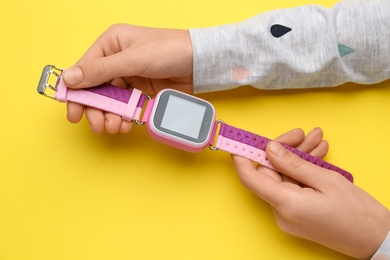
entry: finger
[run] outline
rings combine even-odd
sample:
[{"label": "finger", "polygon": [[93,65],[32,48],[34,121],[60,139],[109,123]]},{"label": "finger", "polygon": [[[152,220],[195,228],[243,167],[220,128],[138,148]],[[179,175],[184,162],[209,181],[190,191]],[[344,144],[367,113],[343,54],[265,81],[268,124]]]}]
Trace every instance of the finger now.
[{"label": "finger", "polygon": [[67,119],[72,123],[77,123],[82,119],[84,112],[84,106],[80,104],[71,102],[68,102],[67,105]]},{"label": "finger", "polygon": [[129,121],[122,120],[120,128],[120,132],[123,133],[129,133],[131,131],[133,124],[132,122],[127,122]]},{"label": "finger", "polygon": [[[93,59],[103,57],[108,55],[110,51],[108,50],[104,47],[104,43],[106,42],[110,43],[111,39],[107,36],[107,31],[98,37],[98,38],[88,49],[76,64],[81,63],[84,61]],[[110,44],[108,45],[115,46],[115,44],[114,44]]]},{"label": "finger", "polygon": [[103,57],[108,56],[121,51],[123,46],[122,47],[121,42],[118,38],[118,35],[127,29],[129,25],[121,24],[115,24],[102,33],[92,45],[88,49],[77,63],[81,63],[85,61]]},{"label": "finger", "polygon": [[108,134],[115,134],[119,132],[121,127],[122,119],[120,116],[110,113],[105,113],[104,118],[105,116],[105,128]]},{"label": "finger", "polygon": [[329,171],[304,160],[297,155],[289,151],[283,147],[279,142],[271,141],[267,146],[267,157],[276,170],[281,173],[307,186],[319,189],[326,179],[325,176]]},{"label": "finger", "polygon": [[329,144],[326,140],[322,140],[317,146],[317,147],[313,149],[310,153],[312,155],[319,158],[324,158],[327,153],[329,149]]},{"label": "finger", "polygon": [[128,86],[126,82],[123,78],[116,78],[114,79],[109,82],[111,85],[123,88],[127,88]]},{"label": "finger", "polygon": [[[120,51],[120,47],[118,47],[118,41],[116,41],[117,38],[111,34],[111,27],[101,35],[90,47],[77,63],[73,66],[65,70],[62,77],[64,81],[66,86],[73,88],[81,88],[85,77],[90,77],[89,70],[85,76],[85,66],[91,65],[91,61],[98,60],[105,57],[113,54]],[[85,85],[84,87],[89,87],[101,84],[106,81],[102,81],[95,84],[89,86]],[[99,70],[99,64],[95,64],[94,70]],[[96,75],[99,71],[95,71]],[[78,65],[83,64],[82,67]]]},{"label": "finger", "polygon": [[114,78],[118,75],[117,71],[113,70],[111,66],[119,66],[113,61],[112,55],[107,57],[96,58],[89,60],[81,62],[65,70],[62,77],[66,86],[72,88],[84,88],[96,86],[108,81]]},{"label": "finger", "polygon": [[280,173],[281,179],[282,177],[283,182],[287,182],[295,185],[300,186],[300,183],[296,180],[295,180],[288,176],[281,174]]},{"label": "finger", "polygon": [[277,183],[274,178],[273,178],[267,174],[263,174],[255,169],[256,167],[251,160],[237,155],[232,155],[232,157],[235,167],[240,178],[241,183],[247,188],[266,201],[271,204],[272,204],[279,198],[277,197],[282,193],[278,193]]},{"label": "finger", "polygon": [[282,182],[283,180],[283,176],[277,172],[272,169],[269,168],[260,164],[259,163],[256,167],[257,172],[260,174],[266,174],[272,178],[277,182]]},{"label": "finger", "polygon": [[91,131],[96,134],[99,134],[103,132],[105,128],[105,120],[104,113],[101,111],[93,108],[87,107],[85,109],[85,113],[86,117],[89,122]]},{"label": "finger", "polygon": [[288,132],[281,135],[275,139],[277,141],[281,143],[287,144],[287,145],[295,147],[296,146],[303,142],[305,138],[305,134],[304,134],[303,130],[298,128],[299,129],[294,129]]},{"label": "finger", "polygon": [[307,134],[303,141],[298,145],[295,147],[298,149],[305,152],[310,152],[316,148],[322,140],[323,138],[323,133],[322,129],[317,127],[310,131],[309,134]]},{"label": "finger", "polygon": [[275,139],[277,141],[288,145],[311,154],[312,155],[317,157],[322,158],[327,154],[329,148],[329,144],[326,140],[322,140],[323,136],[323,132],[321,128],[315,128],[305,137],[303,130],[299,129],[295,129],[288,132],[280,136]]},{"label": "finger", "polygon": [[[305,135],[303,130],[299,128],[297,128],[289,131],[279,136],[275,139],[279,142],[286,144],[293,147],[297,146],[305,140]],[[291,178],[260,165],[257,165],[257,170],[265,174],[267,174],[277,181],[279,182],[284,181],[282,182],[287,182],[298,185],[299,183]]]},{"label": "finger", "polygon": [[[277,141],[288,145],[294,147],[296,147],[306,140],[305,139],[305,134],[303,130],[298,128],[299,129],[294,129],[288,132],[281,135],[275,139]],[[295,180],[288,176],[272,171],[279,176],[283,182],[287,182],[295,185],[299,185],[299,182]]]},{"label": "finger", "polygon": [[277,182],[288,182],[297,185],[299,185],[299,182],[291,178],[273,170],[265,166],[263,166],[259,164],[256,168],[257,171],[262,174],[266,174],[271,177]]}]

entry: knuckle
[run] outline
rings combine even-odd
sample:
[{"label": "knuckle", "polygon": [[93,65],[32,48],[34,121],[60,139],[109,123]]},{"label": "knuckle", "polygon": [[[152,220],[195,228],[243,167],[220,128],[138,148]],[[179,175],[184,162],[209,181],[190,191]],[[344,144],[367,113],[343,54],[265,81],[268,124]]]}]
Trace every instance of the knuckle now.
[{"label": "knuckle", "polygon": [[239,172],[239,176],[241,184],[246,188],[252,191],[255,190],[257,180],[256,179],[254,176],[257,174],[250,171],[245,171],[247,172]]},{"label": "knuckle", "polygon": [[247,188],[250,188],[252,181],[251,183],[251,179],[249,175],[247,174],[240,174],[239,177],[240,177],[240,181],[243,186]]},{"label": "knuckle", "polygon": [[119,34],[120,36],[122,32],[126,30],[126,24],[122,24],[118,23],[116,24],[110,25],[106,31],[100,36],[100,39],[113,39],[117,37]]},{"label": "knuckle", "polygon": [[278,218],[277,220],[277,224],[280,230],[281,230],[286,233],[291,234],[293,233],[292,229],[292,225],[286,220],[282,218]]},{"label": "knuckle", "polygon": [[105,70],[105,66],[101,59],[96,59],[92,62],[91,67],[91,69],[93,73],[95,76],[99,76],[103,74]]},{"label": "knuckle", "polygon": [[298,236],[298,234],[299,234],[297,229],[298,229],[297,225],[287,220],[283,219],[279,219],[277,222],[279,229],[285,233],[289,234],[293,236]]},{"label": "knuckle", "polygon": [[133,25],[129,24],[119,23],[117,23],[112,25],[106,30],[105,34],[107,34],[111,36],[115,36],[120,35],[124,32],[129,30],[130,29],[134,27]]},{"label": "knuckle", "polygon": [[300,204],[300,203],[299,199],[293,196],[294,197],[287,198],[281,203],[280,204],[276,206],[277,210],[284,220],[288,222],[289,223],[294,223],[299,222],[300,219],[302,219],[302,212],[299,207],[295,206]]},{"label": "knuckle", "polygon": [[294,155],[293,155],[291,156],[290,157],[287,165],[288,167],[288,168],[293,170],[301,167],[305,162],[303,159],[298,156]]},{"label": "knuckle", "polygon": [[115,24],[110,25],[110,26],[107,30],[107,32],[116,32],[121,30],[122,28],[123,30],[124,24],[118,23],[117,23]]},{"label": "knuckle", "polygon": [[294,199],[286,199],[282,204],[278,205],[275,209],[276,221],[279,228],[281,230],[286,233],[293,235],[296,235],[298,231],[297,230],[299,226],[299,224],[302,220],[302,214],[297,208],[294,203],[295,203]]}]

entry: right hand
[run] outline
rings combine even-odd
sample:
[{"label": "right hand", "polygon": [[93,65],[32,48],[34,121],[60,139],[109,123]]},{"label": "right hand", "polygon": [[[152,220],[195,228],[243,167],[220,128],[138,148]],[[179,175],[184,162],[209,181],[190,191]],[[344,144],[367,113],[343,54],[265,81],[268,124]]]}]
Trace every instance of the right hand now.
[{"label": "right hand", "polygon": [[306,136],[302,130],[297,129],[281,136],[267,145],[267,157],[276,170],[271,170],[260,165],[256,166],[248,159],[234,155],[233,159],[242,183],[255,194],[270,204],[274,212],[277,223],[282,230],[292,235],[316,242],[337,251],[359,259],[368,259],[372,257],[383,241],[390,229],[390,212],[387,208],[366,192],[350,182],[340,174],[320,167],[306,161],[284,148],[279,142],[285,143],[320,158],[324,157],[329,149],[326,141],[322,140],[323,134],[321,129],[317,128]]},{"label": "right hand", "polygon": [[[121,87],[132,87],[137,88],[148,94],[153,94],[165,88],[172,88],[192,94],[193,72],[192,46],[188,30],[150,28],[124,24],[118,24],[110,27],[107,31],[103,33],[75,65],[64,71],[63,79],[67,87],[75,89],[86,88],[96,86],[106,82]],[[129,132],[132,124],[123,120],[119,116],[71,102],[67,104],[68,120],[73,123],[80,122],[84,112],[93,133],[102,133],[105,129],[108,133]]]}]

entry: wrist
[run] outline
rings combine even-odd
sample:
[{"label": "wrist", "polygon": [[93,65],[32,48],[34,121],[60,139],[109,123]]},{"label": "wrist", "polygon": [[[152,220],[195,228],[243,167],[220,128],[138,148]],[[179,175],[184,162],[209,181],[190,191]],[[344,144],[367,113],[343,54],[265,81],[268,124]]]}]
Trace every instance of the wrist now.
[{"label": "wrist", "polygon": [[390,230],[387,234],[386,238],[383,241],[379,248],[375,253],[373,257],[370,259],[378,259],[376,260],[385,259],[389,259],[390,257]]},{"label": "wrist", "polygon": [[352,255],[360,259],[371,259],[378,251],[381,247],[389,233],[390,229],[390,211],[383,207],[383,211],[376,209],[376,212],[372,212],[371,218],[366,219],[366,228],[361,228],[367,232],[365,234],[361,234],[364,238],[365,242],[365,246],[362,246],[356,249],[356,254]]},{"label": "wrist", "polygon": [[181,90],[182,91],[186,93],[194,93],[193,84],[193,46],[192,44],[189,30],[180,30],[180,44],[179,42],[181,52],[180,53],[182,56],[182,61],[183,61],[182,65],[188,70],[183,73],[186,75],[188,75],[187,79],[189,84],[185,84]]},{"label": "wrist", "polygon": [[388,210],[387,210],[382,219],[383,220],[378,222],[383,224],[378,227],[377,232],[373,232],[374,236],[377,235],[377,239],[372,239],[376,242],[373,242],[372,247],[373,249],[368,253],[369,257],[372,257],[377,254],[381,254],[385,253],[390,254],[390,211]]}]

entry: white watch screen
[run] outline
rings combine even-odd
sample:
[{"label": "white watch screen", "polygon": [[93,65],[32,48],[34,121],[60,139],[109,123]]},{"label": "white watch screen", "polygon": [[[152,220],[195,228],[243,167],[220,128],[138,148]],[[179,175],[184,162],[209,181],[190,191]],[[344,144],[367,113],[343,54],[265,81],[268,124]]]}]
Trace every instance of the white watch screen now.
[{"label": "white watch screen", "polygon": [[193,142],[200,143],[207,139],[214,121],[214,110],[211,104],[198,98],[179,92],[171,90],[166,90],[160,96],[153,119],[154,125],[157,129],[164,133]]},{"label": "white watch screen", "polygon": [[161,127],[193,138],[198,139],[199,137],[200,131],[205,113],[206,107],[196,103],[187,100],[170,94],[167,104],[163,118],[162,117]]}]

